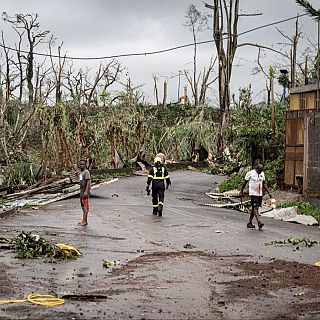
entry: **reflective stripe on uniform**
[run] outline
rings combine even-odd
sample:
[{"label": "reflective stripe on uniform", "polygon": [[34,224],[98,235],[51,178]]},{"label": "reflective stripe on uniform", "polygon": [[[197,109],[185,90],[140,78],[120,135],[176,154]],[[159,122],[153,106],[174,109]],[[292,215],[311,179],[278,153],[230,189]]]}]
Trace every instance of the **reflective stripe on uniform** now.
[{"label": "reflective stripe on uniform", "polygon": [[164,203],[163,202],[159,202],[158,205],[162,205],[163,207]]},{"label": "reflective stripe on uniform", "polygon": [[156,176],[157,170],[157,169],[155,166],[153,169],[154,173],[153,177],[150,177],[156,180],[163,180],[165,179],[164,174],[164,167],[162,167],[162,173],[160,177],[158,177]]},{"label": "reflective stripe on uniform", "polygon": [[157,205],[153,205],[154,208],[157,208],[158,207],[158,203]]}]

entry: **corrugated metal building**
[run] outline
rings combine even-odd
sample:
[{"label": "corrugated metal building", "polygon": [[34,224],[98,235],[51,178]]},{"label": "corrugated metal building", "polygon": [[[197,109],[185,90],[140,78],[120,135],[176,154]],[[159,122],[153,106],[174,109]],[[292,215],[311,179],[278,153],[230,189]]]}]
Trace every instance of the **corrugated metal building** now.
[{"label": "corrugated metal building", "polygon": [[[312,161],[320,160],[320,147],[318,151],[317,143],[318,129],[320,129],[320,120],[316,107],[316,102],[318,86],[316,82],[311,84],[291,88],[290,97],[290,109],[287,113],[286,122],[286,136],[285,159],[285,184],[288,186],[298,186],[299,182],[303,180],[303,193],[306,195],[315,195],[318,191],[317,183],[314,179],[313,174],[308,168],[313,168],[317,163]],[[314,185],[310,190],[311,184]],[[320,190],[320,182],[319,184],[319,192]],[[318,180],[320,181],[320,175]]]}]

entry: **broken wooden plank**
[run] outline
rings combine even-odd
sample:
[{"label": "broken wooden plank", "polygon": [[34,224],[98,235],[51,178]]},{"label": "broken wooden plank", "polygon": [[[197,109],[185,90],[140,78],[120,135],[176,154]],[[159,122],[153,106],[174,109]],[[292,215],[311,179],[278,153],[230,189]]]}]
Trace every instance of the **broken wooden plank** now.
[{"label": "broken wooden plank", "polygon": [[230,207],[233,208],[239,207],[243,205],[248,204],[252,201],[251,200],[247,200],[247,201],[238,202],[238,203],[220,204],[204,204],[205,206],[209,206],[219,208],[226,208]]},{"label": "broken wooden plank", "polygon": [[[3,205],[4,210],[10,210],[10,209],[28,206],[42,206],[61,200],[71,197],[80,193],[79,185],[74,185],[67,188],[62,189],[61,192],[54,194],[48,194],[40,193],[42,194],[37,194],[32,197],[21,199],[19,199],[13,202],[8,202]],[[92,189],[118,181],[118,178],[116,178],[111,180],[105,181],[97,184],[93,184],[91,188]]]},{"label": "broken wooden plank", "polygon": [[7,196],[7,199],[19,198],[19,197],[32,194],[45,189],[50,188],[53,186],[57,186],[61,184],[66,182],[70,182],[70,180],[69,178],[66,178],[59,180],[52,183],[41,186],[33,189],[29,189],[19,192],[14,193]]}]

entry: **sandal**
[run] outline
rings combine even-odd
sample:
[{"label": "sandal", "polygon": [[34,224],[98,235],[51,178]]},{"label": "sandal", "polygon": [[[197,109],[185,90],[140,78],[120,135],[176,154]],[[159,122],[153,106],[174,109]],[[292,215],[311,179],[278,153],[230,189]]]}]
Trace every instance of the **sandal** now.
[{"label": "sandal", "polygon": [[259,222],[258,225],[260,231],[263,227],[264,225],[264,223],[260,222]]},{"label": "sandal", "polygon": [[255,227],[255,225],[251,222],[250,221],[247,225],[247,228],[254,229]]}]

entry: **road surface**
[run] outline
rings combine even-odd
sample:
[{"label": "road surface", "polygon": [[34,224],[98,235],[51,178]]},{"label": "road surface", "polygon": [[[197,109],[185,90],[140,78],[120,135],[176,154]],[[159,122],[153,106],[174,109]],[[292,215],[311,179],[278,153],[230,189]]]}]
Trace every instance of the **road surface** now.
[{"label": "road surface", "polygon": [[[57,202],[39,210],[25,210],[0,220],[0,237],[15,237],[22,231],[33,231],[56,243],[63,243],[75,246],[84,256],[76,260],[47,263],[43,259],[31,260],[16,259],[14,251],[0,250],[0,299],[22,299],[32,292],[59,296],[65,298],[65,304],[59,307],[49,308],[23,303],[0,306],[0,319],[210,319],[320,319],[320,268],[312,265],[320,260],[319,244],[307,249],[301,245],[298,251],[291,245],[274,246],[265,244],[274,240],[284,240],[290,237],[306,237],[320,242],[319,227],[308,227],[264,218],[265,227],[262,231],[246,229],[248,215],[237,211],[217,209],[203,205],[211,200],[204,194],[216,186],[223,178],[190,171],[171,173],[172,187],[166,194],[163,217],[152,216],[151,198],[145,195],[145,177],[128,177],[94,190],[90,203],[89,226],[83,227],[76,225],[81,219],[81,211],[78,197]],[[120,266],[109,269],[103,268],[103,258],[120,261]],[[192,249],[184,248],[187,243]]]}]

